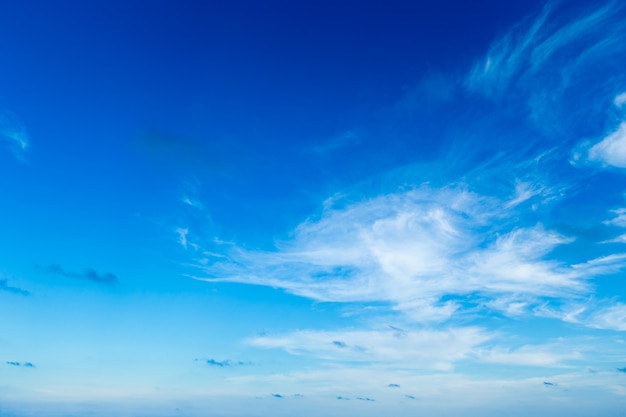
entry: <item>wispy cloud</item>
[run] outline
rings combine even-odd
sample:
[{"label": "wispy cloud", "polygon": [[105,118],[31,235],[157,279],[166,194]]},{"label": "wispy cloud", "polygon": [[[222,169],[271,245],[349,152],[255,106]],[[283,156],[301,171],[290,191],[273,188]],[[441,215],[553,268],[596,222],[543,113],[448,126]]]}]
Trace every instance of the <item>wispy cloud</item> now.
[{"label": "wispy cloud", "polygon": [[0,139],[4,141],[9,146],[16,158],[21,159],[24,153],[29,147],[30,139],[25,127],[22,123],[12,112],[4,111],[0,111]]},{"label": "wispy cloud", "polygon": [[[626,23],[618,16],[622,6],[617,2],[609,2],[605,6],[573,14],[571,10],[560,8],[558,3],[549,2],[538,15],[519,25],[492,45],[486,57],[476,64],[466,80],[466,85],[470,90],[493,96],[503,94],[514,83],[519,87],[527,87],[530,82],[539,82],[537,75],[548,66],[556,66],[567,75],[579,69],[593,60],[609,56],[625,48],[623,43]],[[558,82],[565,83],[570,81],[563,76]]]},{"label": "wispy cloud", "polygon": [[[542,297],[573,297],[588,291],[587,279],[599,274],[613,272],[625,266],[626,260],[620,257],[594,259],[574,264],[546,258],[556,248],[569,244],[572,239],[547,229],[540,224],[524,227],[511,224],[504,202],[493,197],[481,196],[458,186],[440,189],[420,188],[405,192],[380,196],[346,207],[336,209],[328,208],[319,219],[307,221],[298,226],[291,241],[278,243],[275,252],[250,252],[236,247],[230,252],[228,262],[220,260],[204,268],[209,278],[198,278],[209,281],[231,281],[282,288],[292,293],[321,301],[344,302],[388,302],[396,310],[420,320],[442,321],[463,310],[452,299],[444,300],[444,296],[472,294],[494,300],[506,298],[522,312],[524,304]],[[514,216],[514,207],[510,207],[510,215]],[[486,307],[499,307],[487,302]]]},{"label": "wispy cloud", "polygon": [[626,122],[622,122],[616,130],[608,135],[598,143],[592,146],[589,150],[589,159],[593,161],[598,161],[608,165],[620,168],[626,168]]},{"label": "wispy cloud", "polygon": [[612,210],[612,213],[615,215],[609,220],[604,221],[604,224],[621,227],[626,227],[626,209],[622,208],[616,210]]},{"label": "wispy cloud", "polygon": [[626,331],[626,304],[620,303],[615,303],[617,304],[596,310],[587,320],[588,325],[595,328],[617,330],[622,331]]},{"label": "wispy cloud", "polygon": [[[279,348],[293,354],[303,354],[312,355],[328,360],[371,363],[394,363],[406,368],[450,369],[454,362],[470,357],[474,349],[492,337],[481,329],[471,328],[451,328],[444,331],[424,330],[408,332],[401,338],[397,337],[396,332],[389,330],[350,330],[333,332],[323,331],[299,331],[279,336],[266,336],[254,338],[248,341],[252,346],[267,348]],[[345,346],[339,349],[331,342],[339,336],[345,341]]]},{"label": "wispy cloud", "polygon": [[[561,145],[570,142],[575,143],[596,135],[598,125],[588,121],[607,116],[608,99],[615,97],[616,92],[622,92],[626,84],[626,78],[616,62],[623,62],[626,52],[626,22],[623,18],[624,4],[618,1],[593,2],[580,7],[571,7],[570,2],[547,2],[542,10],[493,43],[485,57],[479,59],[465,79],[465,86],[472,95],[487,97],[507,106],[502,112],[524,118],[538,129],[545,138]],[[594,149],[592,158],[603,158],[611,152],[622,148],[619,130],[600,146]],[[607,164],[623,164],[623,156],[612,156]],[[580,155],[575,153],[573,160],[581,158],[587,159],[587,146]],[[621,106],[623,98],[619,95],[614,104]]]},{"label": "wispy cloud", "polygon": [[8,279],[0,279],[0,291],[4,291],[9,292],[15,294],[26,296],[30,295],[30,292],[22,289],[21,288],[12,286],[8,284]]},{"label": "wispy cloud", "polygon": [[569,348],[565,346],[545,345],[547,346],[523,346],[517,350],[497,348],[497,347],[487,350],[478,353],[479,360],[486,363],[490,363],[505,364],[519,366],[558,367],[567,362],[574,360],[580,360],[583,356],[581,352],[573,351]]},{"label": "wispy cloud", "polygon": [[179,242],[186,250],[188,243],[187,236],[189,232],[189,229],[185,228],[177,228],[176,231],[179,237]]},{"label": "wispy cloud", "polygon": [[87,268],[81,273],[66,271],[59,265],[53,264],[45,268],[48,271],[55,274],[66,277],[76,279],[94,282],[95,283],[107,285],[113,285],[119,283],[117,276],[109,272],[105,273],[98,273],[95,269],[91,268]]}]

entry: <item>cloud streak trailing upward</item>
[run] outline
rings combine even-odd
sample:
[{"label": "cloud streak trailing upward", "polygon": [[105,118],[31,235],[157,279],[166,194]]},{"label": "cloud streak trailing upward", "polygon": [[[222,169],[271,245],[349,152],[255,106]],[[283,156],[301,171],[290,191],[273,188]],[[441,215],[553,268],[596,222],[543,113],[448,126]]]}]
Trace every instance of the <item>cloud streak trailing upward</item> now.
[{"label": "cloud streak trailing upward", "polygon": [[98,273],[95,269],[91,268],[87,268],[81,273],[66,271],[59,265],[55,264],[51,264],[46,269],[47,271],[58,275],[70,278],[93,282],[98,284],[109,285],[113,285],[119,283],[117,276],[109,272],[105,273]]}]

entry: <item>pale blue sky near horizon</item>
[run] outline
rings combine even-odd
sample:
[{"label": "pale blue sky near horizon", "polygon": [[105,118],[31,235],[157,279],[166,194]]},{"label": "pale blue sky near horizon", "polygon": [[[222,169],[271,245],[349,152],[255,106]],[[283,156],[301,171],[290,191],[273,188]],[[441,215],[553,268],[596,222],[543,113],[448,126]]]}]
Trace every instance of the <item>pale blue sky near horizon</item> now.
[{"label": "pale blue sky near horizon", "polygon": [[626,10],[620,1],[314,1],[127,1],[27,0],[0,2],[0,266],[0,415],[9,417],[138,416],[360,416],[397,415],[484,416],[548,414],[622,416],[626,404]]}]

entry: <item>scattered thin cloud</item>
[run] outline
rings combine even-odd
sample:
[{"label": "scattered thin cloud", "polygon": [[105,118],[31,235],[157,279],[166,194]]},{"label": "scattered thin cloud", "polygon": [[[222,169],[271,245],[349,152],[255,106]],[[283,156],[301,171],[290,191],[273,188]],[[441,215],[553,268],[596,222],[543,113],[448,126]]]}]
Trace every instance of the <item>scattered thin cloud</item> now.
[{"label": "scattered thin cloud", "polygon": [[94,268],[87,268],[81,273],[66,271],[58,264],[52,264],[45,268],[49,272],[62,276],[75,279],[83,280],[105,285],[114,285],[119,282],[117,276],[111,273],[98,273]]},{"label": "scattered thin cloud", "polygon": [[615,304],[607,307],[603,307],[596,310],[586,318],[588,326],[601,329],[605,329],[622,331],[626,331],[626,304],[620,303],[615,303]]},{"label": "scattered thin cloud", "polygon": [[526,85],[523,81],[532,79],[536,84],[544,80],[537,77],[540,71],[551,65],[558,64],[562,75],[560,83],[569,83],[568,76],[593,60],[608,56],[624,49],[623,36],[625,24],[618,14],[622,6],[617,2],[610,2],[603,7],[584,13],[573,15],[558,7],[558,3],[549,2],[537,16],[518,25],[514,30],[502,37],[492,45],[486,57],[476,64],[466,80],[467,88],[493,97],[502,94],[517,80],[517,85]]},{"label": "scattered thin cloud", "polygon": [[[474,351],[492,336],[479,328],[467,327],[465,328],[451,328],[439,331],[429,330],[407,331],[405,337],[398,339],[392,330],[349,330],[341,332],[310,331],[298,331],[280,336],[269,336],[257,337],[249,340],[250,344],[257,347],[281,349],[296,355],[313,355],[326,360],[371,363],[395,363],[407,368],[413,368],[447,370],[452,368],[453,363],[474,356]],[[337,349],[329,340],[333,340],[340,335],[346,342],[346,348]]]},{"label": "scattered thin cloud", "polygon": [[30,295],[30,292],[26,290],[16,287],[9,285],[8,280],[9,279],[0,279],[0,291],[3,291],[19,295],[26,296]]},{"label": "scattered thin cloud", "polygon": [[4,362],[8,365],[19,367],[34,368],[35,366],[33,363],[29,362],[23,362],[9,361]]},{"label": "scattered thin cloud", "polygon": [[4,111],[0,111],[0,140],[4,141],[10,148],[17,159],[22,159],[24,153],[28,150],[30,139],[25,127],[22,123],[12,112]]},{"label": "scattered thin cloud", "polygon": [[614,103],[616,107],[622,107],[625,103],[626,105],[626,92],[625,92],[616,96],[614,100]]},{"label": "scattered thin cloud", "polygon": [[197,358],[193,360],[196,362],[202,362],[212,367],[227,368],[239,366],[247,365],[247,363],[242,361],[222,360],[218,360],[210,358],[211,359],[203,359]]},{"label": "scattered thin cloud", "polygon": [[176,231],[179,237],[179,242],[183,248],[187,249],[188,243],[187,238],[188,232],[189,234],[189,229],[185,228],[177,228]]},{"label": "scattered thin cloud", "polygon": [[569,323],[573,323],[592,328],[609,330],[626,331],[626,305],[611,299],[591,299],[585,302],[579,302],[565,303],[559,308],[550,308],[544,305],[534,310],[537,316],[559,319]]},{"label": "scattered thin cloud", "polygon": [[478,353],[479,360],[486,363],[495,363],[519,366],[556,367],[561,366],[569,361],[582,359],[583,355],[579,352],[565,346],[558,345],[532,346],[527,345],[514,350],[495,347]]},{"label": "scattered thin cloud", "polygon": [[621,227],[625,227],[626,229],[626,210],[625,208],[621,208],[619,209],[610,211],[614,214],[614,217],[609,220],[604,221],[603,223],[607,225]]}]

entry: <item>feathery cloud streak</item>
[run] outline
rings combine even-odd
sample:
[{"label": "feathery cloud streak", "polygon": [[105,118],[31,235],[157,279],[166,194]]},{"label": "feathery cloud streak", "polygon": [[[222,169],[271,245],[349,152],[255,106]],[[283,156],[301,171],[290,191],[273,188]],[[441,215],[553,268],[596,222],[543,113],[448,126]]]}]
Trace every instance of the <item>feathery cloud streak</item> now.
[{"label": "feathery cloud streak", "polygon": [[291,241],[278,243],[275,252],[259,252],[232,249],[229,262],[217,262],[204,269],[212,278],[201,278],[210,281],[228,281],[271,286],[320,301],[343,302],[388,302],[396,309],[421,320],[447,320],[460,306],[452,300],[442,301],[443,296],[472,294],[490,299],[507,298],[509,303],[524,302],[540,297],[573,297],[588,290],[587,280],[595,275],[618,270],[624,266],[624,257],[599,259],[570,264],[545,257],[556,248],[570,243],[572,239],[547,229],[540,224],[524,227],[514,223],[514,209],[506,210],[507,202],[467,191],[463,186],[440,189],[423,187],[400,193],[384,195],[338,209],[328,208],[318,220],[309,220],[299,225]]},{"label": "feathery cloud streak", "polygon": [[582,71],[587,65],[595,65],[624,51],[626,47],[624,43],[626,24],[619,14],[623,7],[619,2],[612,1],[599,8],[587,10],[566,9],[557,3],[548,3],[534,20],[524,22],[492,45],[486,57],[475,65],[465,82],[468,89],[494,97],[504,94],[514,83],[516,88],[534,89],[543,87],[552,73],[549,67],[557,67],[563,76],[550,85],[553,90],[568,87],[572,80],[572,75],[577,71]]},{"label": "feathery cloud streak", "polygon": [[[468,327],[464,328],[451,328],[444,331],[424,330],[406,333],[400,338],[396,332],[387,330],[309,331],[300,331],[280,336],[265,336],[255,338],[249,341],[251,345],[264,348],[281,348],[292,354],[310,354],[326,360],[369,363],[392,363],[405,368],[415,368],[444,370],[451,369],[453,363],[463,359],[467,359],[477,346],[489,340],[491,336],[479,328]],[[339,337],[346,341],[344,347],[338,349],[333,340]]]}]

